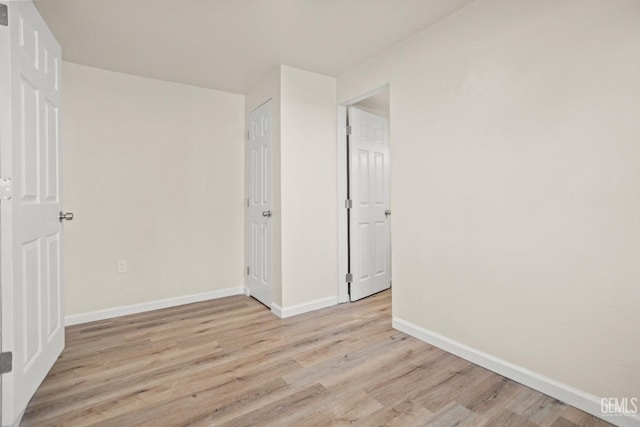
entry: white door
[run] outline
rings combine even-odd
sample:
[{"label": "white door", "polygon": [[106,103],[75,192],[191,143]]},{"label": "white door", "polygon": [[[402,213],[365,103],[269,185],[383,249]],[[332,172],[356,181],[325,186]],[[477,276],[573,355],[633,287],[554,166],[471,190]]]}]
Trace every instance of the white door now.
[{"label": "white door", "polygon": [[62,251],[62,226],[59,216],[62,209],[61,155],[59,120],[60,116],[60,83],[61,49],[31,1],[8,1],[8,26],[0,26],[1,64],[0,84],[1,88],[0,171],[2,178],[10,178],[12,182],[12,198],[0,202],[1,231],[0,229],[1,252],[2,352],[13,352],[12,371],[2,375],[2,425],[11,425],[21,416],[29,401],[64,347]]},{"label": "white door", "polygon": [[348,140],[349,154],[349,196],[352,206],[349,212],[350,271],[351,275],[350,292],[351,301],[357,300],[389,288],[391,279],[390,271],[389,164],[388,121],[384,118],[350,106],[348,116],[351,133]]},{"label": "white door", "polygon": [[272,102],[269,101],[254,110],[249,114],[248,153],[247,163],[248,169],[248,227],[249,245],[248,286],[250,295],[271,308],[272,240],[272,183],[271,179],[272,117]]}]

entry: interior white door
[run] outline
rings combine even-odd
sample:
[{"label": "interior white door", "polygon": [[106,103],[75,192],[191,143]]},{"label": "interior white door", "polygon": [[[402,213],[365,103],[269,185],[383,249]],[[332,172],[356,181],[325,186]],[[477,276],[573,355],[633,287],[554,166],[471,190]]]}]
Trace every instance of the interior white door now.
[{"label": "interior white door", "polygon": [[254,110],[249,115],[248,156],[248,216],[249,258],[248,286],[250,295],[271,308],[272,247],[272,190],[271,167],[272,137],[272,102],[269,101]]},{"label": "interior white door", "polygon": [[349,263],[352,279],[350,285],[350,301],[357,300],[389,288],[391,280],[390,270],[389,159],[388,120],[384,118],[350,106],[348,110],[348,117],[351,133],[348,140],[349,154],[349,198],[352,204],[349,214],[349,240],[350,244]]},{"label": "interior white door", "polygon": [[62,247],[62,226],[59,217],[62,207],[61,156],[59,119],[61,98],[60,87],[61,48],[34,6],[30,1],[8,1],[8,26],[0,26],[0,37],[4,66],[0,79],[2,98],[0,174],[12,180],[12,199],[0,201],[1,217],[0,239],[2,247],[1,264],[2,350],[13,352],[12,371],[2,375],[2,425],[12,425],[19,419],[31,398],[64,347]]}]

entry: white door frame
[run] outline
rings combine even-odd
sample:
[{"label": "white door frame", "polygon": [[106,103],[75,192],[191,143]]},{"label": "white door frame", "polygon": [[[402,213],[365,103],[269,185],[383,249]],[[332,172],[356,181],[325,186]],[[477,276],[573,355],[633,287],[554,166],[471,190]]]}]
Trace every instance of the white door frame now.
[{"label": "white door frame", "polygon": [[345,207],[345,201],[347,197],[348,176],[347,137],[345,130],[347,123],[347,108],[363,100],[386,90],[390,90],[390,83],[377,87],[351,99],[337,106],[337,123],[338,127],[337,132],[337,164],[338,204],[337,208],[338,222],[338,303],[350,302],[346,278],[348,267],[348,229],[347,210]]},{"label": "white door frame", "polygon": [[[10,62],[3,59],[0,63],[0,164],[4,155],[1,148],[6,145],[6,140],[10,140],[11,136],[11,129],[8,124],[10,121],[11,97],[10,79],[7,77],[3,78],[2,76],[10,76],[11,69]],[[0,52],[10,52],[11,48],[8,28],[4,28],[5,35],[0,37]],[[0,282],[0,352],[2,352],[2,302],[1,279]],[[2,413],[1,409],[2,405],[2,376],[0,373],[0,425],[2,425]],[[0,251],[3,251],[2,244],[5,239],[0,233]],[[0,224],[5,220],[0,211]],[[5,170],[0,166],[0,174]],[[0,278],[3,273],[0,268]],[[0,266],[3,260],[0,257]]]}]

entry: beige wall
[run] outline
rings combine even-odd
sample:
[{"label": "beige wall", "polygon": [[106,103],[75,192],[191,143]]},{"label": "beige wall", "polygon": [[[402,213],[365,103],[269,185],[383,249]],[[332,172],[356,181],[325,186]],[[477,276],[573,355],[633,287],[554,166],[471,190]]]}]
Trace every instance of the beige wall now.
[{"label": "beige wall", "polygon": [[[243,286],[243,166],[244,96],[115,73],[64,62],[63,69],[63,118],[65,209],[76,214],[74,221],[65,225],[65,254],[67,315]],[[127,259],[129,271],[123,274],[116,273],[117,259]]]},{"label": "beige wall", "polygon": [[393,251],[393,316],[595,396],[640,396],[640,261],[640,77],[640,2],[625,0],[485,0],[476,2],[368,64],[338,79],[338,98],[340,102],[390,82],[392,154],[391,160]]},{"label": "beige wall", "polygon": [[283,298],[282,305],[284,309],[320,300],[337,302],[337,225],[336,208],[337,204],[336,137],[336,78],[282,66],[281,154],[282,180],[282,266]]}]

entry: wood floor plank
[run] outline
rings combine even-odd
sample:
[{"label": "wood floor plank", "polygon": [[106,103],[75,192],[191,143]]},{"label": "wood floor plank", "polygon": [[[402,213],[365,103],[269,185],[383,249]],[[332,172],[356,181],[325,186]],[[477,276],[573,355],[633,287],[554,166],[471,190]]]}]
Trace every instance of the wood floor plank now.
[{"label": "wood floor plank", "polygon": [[351,420],[351,424],[367,426],[373,425],[378,426],[390,426],[405,427],[425,425],[426,420],[430,419],[433,414],[422,405],[410,400],[405,400],[393,406],[386,406],[363,418],[356,420]]},{"label": "wood floor plank", "polygon": [[484,425],[484,421],[475,413],[454,401],[451,401],[437,412],[432,415],[426,422],[427,425],[434,427],[448,427],[452,426],[467,427],[472,427]]},{"label": "wood floor plank", "polygon": [[598,427],[610,424],[395,330],[391,326],[391,294],[387,291],[355,303],[341,305],[285,319],[279,319],[250,297],[236,296],[68,327],[66,348],[28,406],[21,426],[245,426],[249,425],[274,426],[374,425],[385,426],[491,426],[495,425],[569,427],[587,425]]}]

